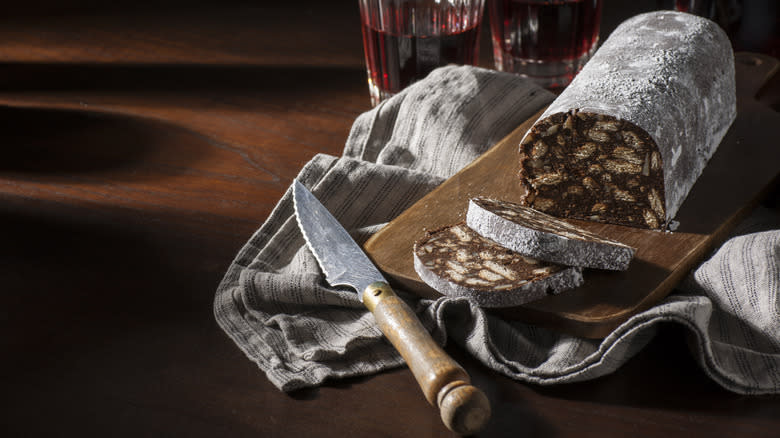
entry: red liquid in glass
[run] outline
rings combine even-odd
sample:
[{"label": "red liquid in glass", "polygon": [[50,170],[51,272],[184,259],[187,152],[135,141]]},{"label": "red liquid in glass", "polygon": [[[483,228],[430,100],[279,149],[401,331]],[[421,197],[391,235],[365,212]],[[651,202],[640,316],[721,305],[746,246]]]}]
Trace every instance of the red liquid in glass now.
[{"label": "red liquid in glass", "polygon": [[575,60],[587,54],[594,46],[598,39],[601,2],[594,0],[568,0],[546,1],[520,0],[494,0],[491,10],[491,25],[494,26],[493,32],[494,44],[502,49],[503,55],[518,59],[548,62]]},{"label": "red liquid in glass", "polygon": [[385,92],[396,93],[411,83],[424,77],[435,68],[452,63],[457,64],[476,64],[478,60],[478,48],[479,26],[475,25],[460,31],[432,36],[401,35],[379,30],[369,25],[363,24],[363,35],[366,60],[371,82]]}]

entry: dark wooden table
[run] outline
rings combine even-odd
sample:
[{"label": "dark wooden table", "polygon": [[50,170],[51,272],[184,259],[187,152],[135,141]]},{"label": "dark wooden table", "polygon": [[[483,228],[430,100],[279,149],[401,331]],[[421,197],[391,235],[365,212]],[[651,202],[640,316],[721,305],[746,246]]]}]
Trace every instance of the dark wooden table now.
[{"label": "dark wooden table", "polygon": [[[422,396],[408,370],[401,369],[366,378],[345,380],[290,394],[280,393],[219,329],[211,311],[216,286],[236,252],[265,219],[302,165],[318,152],[339,155],[354,117],[369,108],[356,2],[219,2],[74,2],[34,1],[4,7],[0,16],[0,264],[0,324],[1,378],[0,436],[95,436],[278,437],[451,436]],[[616,373],[590,382],[549,387],[526,385],[493,373],[455,347],[447,348],[488,394],[495,410],[484,436],[649,437],[780,436],[780,400],[777,396],[747,397],[726,392],[706,377],[690,356],[682,328],[669,326],[644,350]],[[608,2],[605,10],[604,33],[628,16],[655,7],[655,1]],[[489,65],[489,47],[483,43],[483,57]]]}]

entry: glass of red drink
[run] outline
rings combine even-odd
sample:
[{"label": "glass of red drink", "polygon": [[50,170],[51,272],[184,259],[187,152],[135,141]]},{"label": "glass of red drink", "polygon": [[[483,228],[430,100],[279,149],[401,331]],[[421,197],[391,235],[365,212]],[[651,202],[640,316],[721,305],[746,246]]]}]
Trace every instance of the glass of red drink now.
[{"label": "glass of red drink", "polygon": [[544,87],[555,90],[567,86],[596,50],[599,35],[602,6],[602,0],[488,0],[495,67],[499,71],[513,72],[529,78]]},{"label": "glass of red drink", "polygon": [[381,101],[395,94],[411,83],[426,76],[429,72],[437,67],[449,64],[465,64],[476,65],[479,60],[479,36],[484,0],[359,0],[361,16],[365,58],[368,74],[368,82],[372,105],[376,105]]}]

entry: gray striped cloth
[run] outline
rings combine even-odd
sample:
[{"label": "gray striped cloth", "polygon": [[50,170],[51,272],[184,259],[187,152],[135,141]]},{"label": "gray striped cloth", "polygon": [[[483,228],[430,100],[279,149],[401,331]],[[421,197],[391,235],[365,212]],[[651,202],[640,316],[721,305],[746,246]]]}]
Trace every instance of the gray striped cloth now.
[{"label": "gray striped cloth", "polygon": [[[438,343],[455,342],[491,369],[515,379],[538,384],[554,384],[592,379],[613,372],[648,343],[660,322],[676,322],[688,328],[693,352],[704,372],[723,387],[741,394],[780,393],[780,218],[776,211],[764,209],[743,224],[736,234],[690,275],[676,292],[651,309],[634,316],[602,340],[583,339],[492,316],[466,299],[421,300],[405,295]],[[428,77],[356,119],[342,157],[318,155],[305,165],[298,176],[357,239],[361,242],[490,147],[555,97],[514,75],[471,67],[440,67]],[[290,190],[238,254],[217,290],[214,306],[216,319],[224,331],[279,389],[286,391],[317,385],[328,379],[371,374],[403,365],[403,360],[384,339],[354,292],[329,287],[304,241],[295,221]]]}]

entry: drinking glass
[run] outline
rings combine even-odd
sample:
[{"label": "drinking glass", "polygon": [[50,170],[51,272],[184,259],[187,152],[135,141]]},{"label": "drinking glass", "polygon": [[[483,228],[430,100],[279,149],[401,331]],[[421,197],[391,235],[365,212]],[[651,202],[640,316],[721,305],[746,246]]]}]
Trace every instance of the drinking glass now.
[{"label": "drinking glass", "polygon": [[513,72],[529,78],[543,87],[555,90],[567,86],[596,50],[601,22],[602,0],[488,0],[495,67],[499,71]]},{"label": "drinking glass", "polygon": [[479,60],[479,38],[484,0],[359,0],[368,82],[372,105],[376,105],[382,100],[392,96],[411,83],[424,77],[433,69],[448,64],[463,64],[476,65]]}]

